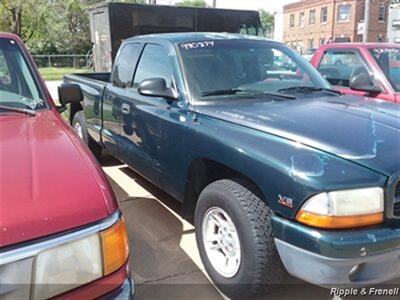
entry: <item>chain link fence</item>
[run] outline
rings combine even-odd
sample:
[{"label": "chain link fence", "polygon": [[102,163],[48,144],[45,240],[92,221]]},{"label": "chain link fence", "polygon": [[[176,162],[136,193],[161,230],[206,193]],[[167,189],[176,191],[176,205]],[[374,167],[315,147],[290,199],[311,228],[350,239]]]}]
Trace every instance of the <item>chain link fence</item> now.
[{"label": "chain link fence", "polygon": [[33,55],[34,60],[39,68],[93,68],[93,57],[91,54],[83,55],[75,55],[54,54],[50,55]]}]

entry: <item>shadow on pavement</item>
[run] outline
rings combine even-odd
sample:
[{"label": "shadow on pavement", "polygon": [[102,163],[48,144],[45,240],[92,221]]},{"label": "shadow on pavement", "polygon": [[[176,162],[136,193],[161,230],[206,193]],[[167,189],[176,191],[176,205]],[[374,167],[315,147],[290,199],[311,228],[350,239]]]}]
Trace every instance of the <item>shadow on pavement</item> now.
[{"label": "shadow on pavement", "polygon": [[[119,176],[108,176],[118,200],[125,219],[128,232],[131,252],[130,261],[131,270],[136,284],[136,290],[135,299],[222,299],[219,293],[210,282],[199,267],[194,262],[181,246],[185,236],[194,234],[192,228],[186,228],[183,220],[176,215],[180,210],[180,204],[133,171],[114,160],[107,159],[101,162],[107,173],[107,168],[118,168],[122,176],[128,176],[131,181],[123,180],[124,184],[120,184]],[[142,189],[137,193],[141,196],[135,196],[134,189],[131,193],[132,185],[137,185],[148,191],[148,195],[143,195]],[[190,247],[190,251],[197,252],[197,246]]]}]

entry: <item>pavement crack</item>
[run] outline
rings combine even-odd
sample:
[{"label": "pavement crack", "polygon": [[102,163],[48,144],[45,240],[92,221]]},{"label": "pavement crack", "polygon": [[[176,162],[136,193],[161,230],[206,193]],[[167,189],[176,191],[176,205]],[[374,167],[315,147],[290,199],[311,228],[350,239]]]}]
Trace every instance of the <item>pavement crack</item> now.
[{"label": "pavement crack", "polygon": [[190,271],[186,272],[183,272],[175,274],[169,275],[155,279],[151,280],[147,280],[139,284],[139,285],[152,283],[156,283],[164,280],[169,279],[175,278],[181,276],[190,275],[201,271],[197,269],[195,270]]},{"label": "pavement crack", "polygon": [[132,201],[143,200],[153,200],[152,196],[150,194],[147,198],[146,196],[144,197],[128,197],[123,200],[120,200],[119,203],[123,203]]}]

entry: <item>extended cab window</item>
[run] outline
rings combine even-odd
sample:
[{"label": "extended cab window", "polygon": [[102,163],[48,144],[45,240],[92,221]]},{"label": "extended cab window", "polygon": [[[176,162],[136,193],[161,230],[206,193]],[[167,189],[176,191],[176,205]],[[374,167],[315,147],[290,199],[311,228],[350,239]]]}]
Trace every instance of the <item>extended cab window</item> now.
[{"label": "extended cab window", "polygon": [[333,85],[343,87],[349,87],[350,79],[354,76],[361,73],[369,73],[363,62],[361,57],[353,50],[328,50],[323,56],[318,67],[318,69],[323,76]]},{"label": "extended cab window", "polygon": [[14,40],[5,38],[0,38],[0,105],[6,105],[20,108],[39,109],[46,107],[45,101],[44,101],[40,90],[29,66],[20,48]]},{"label": "extended cab window", "polygon": [[123,88],[132,86],[132,82],[136,63],[140,52],[140,48],[141,48],[139,43],[128,43],[121,49],[116,59],[116,61],[112,76],[112,81],[113,85]]},{"label": "extended cab window", "polygon": [[172,80],[173,74],[173,70],[171,62],[167,52],[164,48],[158,45],[148,44],[145,48],[140,59],[135,76],[134,82],[134,86],[138,86],[140,82],[146,79],[155,78],[164,78],[169,86]]}]

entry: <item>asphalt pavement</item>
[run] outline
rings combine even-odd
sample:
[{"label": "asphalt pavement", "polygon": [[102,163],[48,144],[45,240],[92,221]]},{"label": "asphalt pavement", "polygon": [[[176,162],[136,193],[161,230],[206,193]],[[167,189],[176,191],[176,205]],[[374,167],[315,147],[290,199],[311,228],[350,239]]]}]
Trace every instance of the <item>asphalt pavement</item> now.
[{"label": "asphalt pavement", "polygon": [[58,99],[58,86],[63,82],[61,81],[45,81],[46,85],[53,99],[54,100]]},{"label": "asphalt pavement", "polygon": [[[195,238],[193,225],[181,217],[181,204],[136,173],[131,169],[117,160],[107,155],[101,162],[103,168],[117,197],[127,225],[131,251],[130,261],[131,271],[136,284],[136,299],[224,299],[208,278],[200,259]],[[332,299],[328,290],[311,285],[289,276],[284,285],[275,287],[265,299]]]}]

